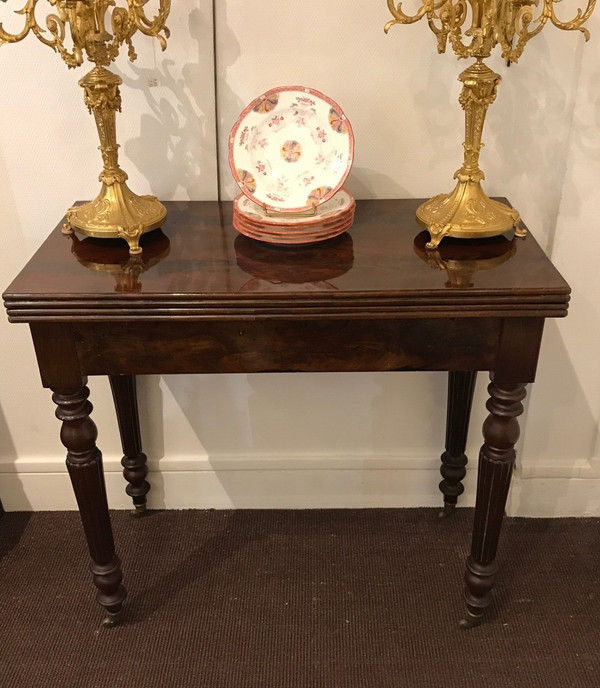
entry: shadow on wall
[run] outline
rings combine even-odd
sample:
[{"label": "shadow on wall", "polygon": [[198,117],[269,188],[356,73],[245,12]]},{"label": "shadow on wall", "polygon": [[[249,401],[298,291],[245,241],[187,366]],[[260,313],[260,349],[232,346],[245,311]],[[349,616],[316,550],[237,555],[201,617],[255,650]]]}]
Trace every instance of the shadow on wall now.
[{"label": "shadow on wall", "polygon": [[253,449],[253,442],[247,419],[248,413],[248,375],[236,374],[165,376],[164,381],[172,395],[178,408],[182,411],[199,442],[209,456],[223,454],[243,454]]},{"label": "shadow on wall", "polygon": [[[206,176],[214,177],[214,133],[213,128],[214,102],[212,81],[207,89],[205,62],[208,51],[206,45],[206,14],[197,8],[190,12],[188,19],[189,36],[198,46],[198,60],[179,67],[171,60],[165,57],[157,67],[145,68],[133,63],[129,66],[136,78],[122,74],[124,86],[143,92],[153,114],[142,115],[140,136],[126,141],[125,151],[140,172],[149,182],[154,194],[163,200],[185,199],[198,200],[206,198]],[[155,79],[158,83],[156,88],[150,85]],[[214,190],[210,197],[216,197]]]},{"label": "shadow on wall", "polygon": [[[216,11],[217,35],[215,48],[217,57],[216,71],[219,91],[217,95],[218,113],[219,120],[218,125],[218,144],[220,157],[218,174],[220,175],[220,181],[223,199],[232,199],[240,192],[231,175],[228,161],[228,138],[235,121],[225,121],[220,113],[225,112],[241,113],[248,103],[243,101],[230,87],[226,76],[228,67],[234,65],[241,56],[241,49],[235,33],[230,29],[227,20],[227,3],[217,3]],[[260,90],[251,97],[259,96]]]},{"label": "shadow on wall", "polygon": [[[446,417],[448,374],[439,372],[397,373],[380,373],[373,376],[379,392],[373,399],[371,417],[373,446],[379,446],[389,453],[399,452],[403,454],[409,453],[419,458],[426,456],[435,447],[431,459],[437,461],[444,448]],[[417,399],[427,399],[426,408],[418,408],[426,404],[414,404]],[[432,492],[437,489],[437,478],[432,484]]]},{"label": "shadow on wall", "polygon": [[[573,44],[572,73],[566,76],[558,75],[553,68],[551,54],[552,36],[547,38],[542,35],[526,48],[521,61],[517,64],[499,69],[503,78],[498,90],[497,103],[491,106],[489,120],[484,131],[484,139],[498,153],[485,156],[483,168],[488,174],[489,183],[494,195],[510,196],[527,223],[529,213],[539,213],[534,232],[547,253],[551,255],[554,241],[566,170],[574,108],[576,100],[577,76],[580,70],[583,51],[583,40]],[[570,36],[575,42],[577,37]]]},{"label": "shadow on wall", "polygon": [[[0,192],[0,205],[2,209],[3,235],[0,245],[2,249],[3,261],[1,289],[7,288],[9,282],[18,271],[25,260],[25,240],[18,217],[17,210],[11,185],[11,178],[0,149],[0,178],[2,185]],[[6,394],[5,403],[9,403],[14,391],[11,384],[6,384],[6,377],[4,377],[2,390],[0,390],[0,499],[4,493],[3,504],[5,508],[10,508],[10,504],[28,504],[17,472],[1,473],[1,465],[14,465],[18,457],[2,408],[2,399]],[[13,359],[11,348],[15,346],[12,328],[5,320],[0,327],[7,330],[1,338],[0,354],[5,362]],[[26,380],[29,369],[23,371],[21,379]],[[5,492],[10,484],[10,494]],[[35,377],[32,384],[37,384]]]},{"label": "shadow on wall", "polygon": [[[543,462],[549,458],[561,459],[566,456],[587,459],[591,458],[594,448],[596,436],[596,417],[590,406],[586,393],[586,381],[580,378],[583,371],[575,368],[571,354],[560,331],[561,326],[567,326],[567,321],[559,323],[550,320],[547,324],[541,353],[540,370],[541,374],[531,388],[532,404],[528,420],[528,431],[535,442],[529,453],[536,456],[537,462]],[[600,332],[600,321],[590,321],[590,332]],[[534,465],[533,461],[528,461],[528,465]]]},{"label": "shadow on wall", "polygon": [[[370,458],[405,458],[416,459],[429,458],[432,443],[437,448],[423,466],[425,470],[435,467],[431,482],[431,495],[437,499],[438,463],[443,447],[445,427],[446,376],[442,374],[402,374],[341,373],[166,376],[165,381],[176,405],[180,408],[206,454],[217,479],[234,507],[252,503],[253,493],[240,493],[240,483],[237,477],[232,482],[227,467],[230,459],[236,459],[241,471],[247,458],[249,467],[255,468],[257,460],[276,471],[306,469],[309,473],[299,472],[295,482],[297,494],[286,496],[294,500],[302,493],[303,504],[326,488],[311,481],[316,479],[307,477],[312,469],[327,467],[322,479],[329,481],[338,461],[346,467],[350,459],[368,473]],[[248,476],[247,489],[252,490],[252,481],[260,480],[259,492],[266,489],[270,477],[267,470],[260,477],[255,474]],[[425,401],[415,405],[415,396]]]},{"label": "shadow on wall", "polygon": [[[574,116],[571,134],[571,146],[582,151],[588,159],[598,162],[600,158],[600,92],[597,87],[600,82],[600,69],[596,69],[588,75],[586,79],[580,84],[579,97],[584,98],[589,102],[589,108],[585,111],[590,114],[590,118],[584,119],[578,110]],[[595,39],[600,42],[600,35]]]},{"label": "shadow on wall", "polygon": [[[1,407],[0,408],[0,501],[7,510],[14,508],[10,505],[30,505],[22,486],[21,482],[17,473],[12,471],[6,473],[1,470],[3,466],[10,466],[14,465],[17,459],[17,451],[11,437],[10,431]],[[3,510],[0,507],[0,516]]]},{"label": "shadow on wall", "polygon": [[[426,125],[426,129],[430,138],[429,144],[435,152],[432,161],[433,171],[447,169],[447,188],[431,189],[430,196],[440,193],[450,193],[455,183],[452,176],[462,163],[464,132],[464,119],[456,92],[460,88],[456,81],[458,76],[468,65],[467,61],[459,61],[453,56],[451,48],[447,48],[447,54],[439,56],[430,62],[430,67],[426,74],[421,71],[410,71],[410,88],[415,109]],[[435,52],[435,42],[432,34],[430,50]]]},{"label": "shadow on wall", "polygon": [[[530,496],[537,503],[544,498],[539,489],[539,481],[528,481],[527,477],[532,473],[540,477],[552,477],[548,465],[560,471],[557,477],[576,478],[578,468],[587,469],[593,468],[589,462],[594,456],[597,442],[598,420],[591,408],[586,394],[585,383],[573,364],[571,355],[560,332],[558,323],[551,321],[547,323],[542,348],[538,379],[530,387],[531,403],[528,414],[523,454],[524,481],[519,493],[519,501],[513,503],[512,512],[528,514],[527,503]],[[563,488],[558,495],[555,490],[549,490],[543,509],[544,515],[562,515],[575,509],[578,515],[597,512],[597,504],[580,504],[580,495],[575,491],[577,480],[560,481]],[[600,323],[590,324],[590,331],[598,331]]]},{"label": "shadow on wall", "polygon": [[406,188],[397,183],[397,181],[372,169],[364,168],[353,166],[344,186],[353,194],[356,199],[364,199],[407,198],[411,196]]},{"label": "shadow on wall", "polygon": [[140,426],[143,450],[149,459],[148,466],[152,473],[149,479],[151,489],[148,496],[150,508],[165,508],[165,492],[164,479],[159,467],[159,462],[165,455],[164,428],[165,424],[163,396],[160,384],[161,377],[157,375],[145,375],[136,377]]}]

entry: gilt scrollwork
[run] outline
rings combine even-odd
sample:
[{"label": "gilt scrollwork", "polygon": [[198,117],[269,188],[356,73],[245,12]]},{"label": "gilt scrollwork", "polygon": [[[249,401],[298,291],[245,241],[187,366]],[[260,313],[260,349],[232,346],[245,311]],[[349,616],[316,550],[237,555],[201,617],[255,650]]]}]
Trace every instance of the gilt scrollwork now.
[{"label": "gilt scrollwork", "polygon": [[[97,65],[108,66],[118,55],[120,47],[125,43],[128,47],[128,58],[133,61],[137,57],[131,38],[137,31],[157,39],[164,51],[169,33],[166,23],[170,10],[171,0],[160,0],[158,13],[150,20],[145,14],[145,7],[149,0],[127,0],[127,8],[116,6],[116,0],[46,0],[55,11],[46,16],[41,25],[36,18],[36,10],[42,0],[26,0],[24,7],[14,12],[25,18],[24,28],[15,33],[8,32],[0,22],[0,44],[20,42],[31,32],[43,43],[58,52],[69,68],[79,67],[84,62],[84,55]],[[110,22],[112,36],[106,28],[107,14],[112,7]],[[66,48],[65,41],[68,34],[72,42],[72,48]]]},{"label": "gilt scrollwork", "polygon": [[[560,0],[422,0],[421,5],[414,14],[406,14],[402,2],[396,4],[393,0],[386,1],[393,18],[385,26],[386,33],[395,24],[413,24],[425,17],[438,42],[438,52],[444,52],[449,43],[459,58],[488,57],[497,44],[501,47],[503,58],[510,62],[517,62],[529,40],[540,33],[548,21],[559,29],[581,31],[588,41],[590,32],[584,26],[594,10],[597,0],[588,0],[585,10],[579,8],[572,19],[564,21],[557,16],[555,6]],[[471,20],[470,27],[464,28],[469,15]]]}]

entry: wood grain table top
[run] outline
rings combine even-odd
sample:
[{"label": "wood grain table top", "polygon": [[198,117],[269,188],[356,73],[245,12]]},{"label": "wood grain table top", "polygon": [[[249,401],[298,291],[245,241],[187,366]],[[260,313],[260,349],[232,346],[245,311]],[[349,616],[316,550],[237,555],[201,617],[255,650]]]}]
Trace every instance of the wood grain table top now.
[{"label": "wood grain table top", "polygon": [[238,234],[232,227],[232,202],[167,202],[168,217],[163,228],[142,237],[143,255],[132,258],[122,240],[96,240],[62,235],[60,222],[3,295],[10,320],[14,322],[184,319],[182,320],[241,319],[436,317],[563,317],[567,312],[570,289],[530,233],[525,239],[499,237],[477,241],[446,239],[436,251],[424,249],[428,236],[414,218],[420,199],[358,201],[354,225],[347,234],[319,244],[291,248],[266,245]]}]

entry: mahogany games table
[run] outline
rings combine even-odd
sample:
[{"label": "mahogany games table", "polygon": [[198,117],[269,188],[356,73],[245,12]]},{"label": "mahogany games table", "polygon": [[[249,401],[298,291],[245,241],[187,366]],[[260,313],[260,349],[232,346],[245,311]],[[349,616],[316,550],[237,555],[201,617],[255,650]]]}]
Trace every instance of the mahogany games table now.
[{"label": "mahogany games table", "polygon": [[144,510],[149,487],[139,428],[135,376],[153,374],[367,371],[449,371],[449,388],[441,488],[445,504],[443,514],[450,515],[463,489],[466,440],[476,371],[490,371],[489,399],[480,455],[471,552],[465,567],[466,626],[478,623],[490,602],[497,566],[496,553],[514,461],[526,384],[534,381],[545,318],[566,316],[570,289],[530,234],[524,239],[501,237],[478,241],[445,240],[435,252],[425,249],[427,237],[414,219],[419,200],[358,201],[355,222],[349,233],[313,246],[289,248],[272,247],[237,234],[232,227],[232,205],[228,202],[170,202],[164,228],[144,235],[142,256],[130,257],[125,243],[63,236],[60,223],[3,295],[10,321],[29,323],[43,385],[53,391],[69,472],[88,543],[98,602],[108,611],[107,626],[119,621],[126,593],[114,544],[96,428],[92,420],[87,375],[106,375],[110,377],[121,435],[127,491],[139,511]]}]

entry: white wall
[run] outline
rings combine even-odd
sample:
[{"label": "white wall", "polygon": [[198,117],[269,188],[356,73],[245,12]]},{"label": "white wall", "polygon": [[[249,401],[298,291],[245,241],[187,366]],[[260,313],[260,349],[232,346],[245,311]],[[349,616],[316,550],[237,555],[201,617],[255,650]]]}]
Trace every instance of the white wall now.
[{"label": "white wall", "polygon": [[[436,53],[434,37],[425,24],[382,31],[388,17],[385,2],[325,7],[320,0],[264,0],[260,5],[234,0],[216,3],[216,93],[218,118],[215,122],[212,7],[210,0],[181,0],[173,5],[170,23],[172,36],[165,54],[147,37],[135,37],[139,60],[131,66],[122,55],[116,66],[123,79],[123,113],[117,119],[122,163],[137,193],[151,192],[164,199],[217,198],[216,129],[223,199],[235,194],[226,160],[227,135],[239,112],[252,98],[271,87],[293,83],[316,87],[339,102],[352,122],[357,141],[355,164],[348,185],[358,198],[423,197],[452,188],[452,172],[461,164],[463,124],[457,75],[467,63]],[[445,378],[443,374],[268,375],[151,377],[138,380],[143,432],[152,471],[150,506],[432,506],[440,503],[438,461],[444,438]],[[539,373],[522,426],[519,466],[509,504],[510,513],[525,515],[600,514],[600,392],[598,286],[599,241],[593,236],[600,207],[597,190],[600,169],[599,96],[600,19],[591,19],[592,41],[549,27],[530,43],[520,64],[507,68],[496,54],[489,64],[505,77],[488,118],[482,162],[489,194],[508,196],[575,290],[570,317],[547,325]],[[57,56],[32,38],[0,49],[0,155],[3,285],[7,285],[73,200],[93,196],[100,162],[92,119],[85,111],[77,81],[83,72],[68,71]],[[27,328],[0,320],[2,371],[0,391],[0,497],[7,509],[74,508],[49,392],[40,386]],[[108,385],[104,379],[89,380],[105,460],[111,507],[128,508],[118,464],[121,454]],[[478,384],[468,454],[476,464],[487,382],[482,375]],[[474,471],[469,471],[464,504],[473,504]]]}]

